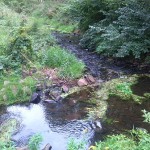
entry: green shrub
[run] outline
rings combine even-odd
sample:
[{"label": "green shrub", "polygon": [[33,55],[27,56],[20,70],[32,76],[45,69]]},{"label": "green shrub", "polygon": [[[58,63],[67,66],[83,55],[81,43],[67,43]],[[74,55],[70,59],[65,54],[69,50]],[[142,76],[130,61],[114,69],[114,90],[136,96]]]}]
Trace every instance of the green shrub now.
[{"label": "green shrub", "polygon": [[12,76],[3,77],[1,81],[0,82],[0,104],[4,105],[8,105],[20,102],[28,101],[30,98],[32,94],[35,89],[36,80],[35,82],[31,77],[27,77],[24,79],[19,78],[21,77],[14,75],[10,75]]},{"label": "green shrub", "polygon": [[31,40],[27,34],[26,29],[24,28],[20,28],[19,33],[13,38],[12,39],[10,43],[6,52],[6,55],[11,56],[13,61],[20,62],[22,64],[26,64],[28,62],[27,59],[24,58],[26,57],[30,60],[34,59],[33,58],[33,53],[32,44]]},{"label": "green shrub", "polygon": [[82,31],[86,31],[89,27],[89,25],[93,25],[91,24],[98,22],[103,19],[105,18],[105,16],[103,12],[103,11],[107,10],[107,7],[105,2],[103,1],[105,0],[76,0],[78,1],[73,1],[73,2],[69,9],[70,17],[79,22],[79,27]]},{"label": "green shrub", "polygon": [[131,133],[132,136],[128,137],[122,134],[117,135],[113,135],[109,136],[102,142],[100,142],[96,143],[96,145],[95,150],[149,150],[150,148],[150,134],[145,131],[146,130],[140,129],[136,129],[138,130],[132,130]]},{"label": "green shrub", "polygon": [[106,150],[104,149],[108,150],[106,149],[110,150],[108,149],[115,150],[134,150],[136,146],[136,144],[133,140],[129,138],[124,135],[120,134],[121,135],[116,135],[108,136],[105,141],[96,143],[96,150]]},{"label": "green shrub", "polygon": [[124,3],[126,4],[119,3],[122,5],[116,5],[118,4],[114,1],[115,6],[118,6],[113,8],[111,2],[109,5],[109,9],[108,13],[105,13],[106,17],[105,18],[99,22],[90,26],[90,29],[86,32],[81,41],[81,45],[82,45],[87,48],[95,50],[99,53],[102,53],[109,56],[120,57],[129,57],[137,59],[143,59],[147,57],[147,53],[149,56],[150,48],[150,44],[149,40],[150,36],[150,17],[149,19],[150,11],[149,9],[150,5],[150,1],[136,0],[128,0]]},{"label": "green shrub", "polygon": [[73,139],[71,139],[68,144],[67,146],[67,150],[84,150],[85,148],[85,142],[84,141],[78,142]]},{"label": "green shrub", "polygon": [[144,122],[150,123],[150,112],[149,112],[144,109],[143,111],[142,109],[143,115],[142,117],[144,117]]},{"label": "green shrub", "polygon": [[54,68],[59,68],[60,72],[59,70],[59,75],[63,77],[76,78],[81,76],[83,72],[84,68],[84,64],[81,61],[77,60],[77,58],[72,54],[63,49],[59,48],[61,47],[56,46],[55,47],[51,47],[50,49],[45,52],[44,57],[44,64],[49,67]]}]

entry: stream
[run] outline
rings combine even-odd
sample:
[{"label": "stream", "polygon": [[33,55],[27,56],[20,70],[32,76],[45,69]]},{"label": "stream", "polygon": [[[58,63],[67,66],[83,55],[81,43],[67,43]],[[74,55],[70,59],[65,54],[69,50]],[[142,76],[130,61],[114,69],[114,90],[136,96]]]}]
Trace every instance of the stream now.
[{"label": "stream", "polygon": [[[52,146],[52,150],[66,150],[69,139],[74,139],[77,141],[85,141],[85,150],[92,144],[96,141],[102,140],[106,135],[116,133],[121,133],[134,128],[134,127],[143,128],[147,129],[150,133],[150,128],[149,124],[143,122],[141,110],[145,109],[150,112],[150,103],[145,103],[141,105],[138,104],[128,103],[115,99],[110,99],[108,103],[107,117],[107,121],[101,122],[102,126],[102,130],[99,132],[95,132],[95,130],[91,127],[92,121],[88,119],[88,115],[87,108],[91,108],[95,106],[86,101],[91,97],[86,91],[85,94],[78,93],[72,97],[68,98],[65,103],[51,103],[41,102],[38,104],[30,104],[28,103],[20,105],[16,105],[5,107],[0,107],[0,124],[5,120],[12,118],[14,118],[20,122],[20,125],[17,132],[14,133],[12,138],[15,142],[16,146],[20,147],[27,144],[30,137],[36,133],[40,133],[43,137],[43,141],[41,145],[41,150],[48,142]],[[127,69],[126,65],[114,65],[111,60],[105,60],[105,58],[88,51],[82,50],[78,44],[77,37],[71,36],[67,34],[62,34],[54,33],[53,35],[61,46],[69,50],[85,63],[87,67],[86,71],[91,74],[98,79],[105,80],[109,80],[114,78],[118,78],[122,75],[133,74],[142,72],[135,68],[131,68]],[[140,84],[133,88],[137,93],[141,93],[145,86],[147,92],[150,92],[150,81],[148,78],[146,81],[142,81],[142,85]],[[148,72],[148,69],[143,71]],[[90,93],[92,91],[87,91]]]}]

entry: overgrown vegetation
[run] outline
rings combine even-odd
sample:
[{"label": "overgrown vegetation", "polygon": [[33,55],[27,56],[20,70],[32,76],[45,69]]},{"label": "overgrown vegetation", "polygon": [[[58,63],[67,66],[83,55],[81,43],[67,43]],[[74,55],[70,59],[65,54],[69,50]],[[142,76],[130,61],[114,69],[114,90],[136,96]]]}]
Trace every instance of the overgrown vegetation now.
[{"label": "overgrown vegetation", "polygon": [[70,139],[70,140],[67,146],[67,150],[84,150],[85,148],[85,143],[86,142],[82,141],[79,142],[74,139]]},{"label": "overgrown vegetation", "polygon": [[40,134],[36,134],[34,135],[29,139],[29,143],[28,144],[29,150],[39,150],[40,149],[40,145],[42,141],[42,136]]},{"label": "overgrown vegetation", "polygon": [[[29,1],[17,0],[12,1],[4,0],[0,2],[0,11],[1,9],[0,18],[0,33],[1,31],[0,40],[0,68],[1,86],[2,90],[1,91],[0,100],[1,104],[12,104],[19,101],[21,93],[23,96],[21,101],[26,101],[29,97],[29,93],[32,94],[33,90],[31,87],[35,85],[34,77],[26,77],[30,74],[26,74],[24,81],[25,80],[34,82],[34,85],[26,84],[24,85],[14,81],[15,82],[10,83],[4,88],[3,82],[15,79],[14,78],[15,74],[20,75],[17,80],[21,80],[23,74],[32,68],[40,69],[46,67],[59,68],[59,76],[65,78],[76,78],[81,76],[84,69],[84,64],[76,59],[75,56],[69,53],[57,46],[55,40],[51,34],[51,30],[60,30],[63,32],[69,32],[73,30],[75,24],[68,24],[66,16],[64,17],[65,21],[61,18],[61,12],[65,12],[67,6],[63,3],[67,1],[50,1],[46,0],[42,2],[34,0]],[[28,90],[28,92],[24,91],[25,86]],[[14,76],[8,76],[11,72]],[[8,101],[3,102],[5,98]],[[8,77],[4,79],[3,76]]]},{"label": "overgrown vegetation", "polygon": [[[108,149],[115,150],[145,150],[149,150],[150,148],[150,134],[145,129],[141,128],[137,128],[130,131],[128,135],[123,135],[123,134],[107,136],[107,137],[104,141],[96,143],[96,146],[93,146],[93,150],[105,150],[103,149],[110,150]],[[143,111],[144,115],[142,116],[144,117],[146,122],[149,123],[149,116],[146,114],[149,114],[149,112]]]},{"label": "overgrown vegetation", "polygon": [[30,97],[35,90],[36,81],[31,77],[26,77],[25,79],[21,79],[20,76],[15,75],[11,75],[9,76],[3,77],[0,82],[0,105],[8,105],[21,102],[27,101],[31,98]]},{"label": "overgrown vegetation", "polygon": [[116,0],[83,0],[79,1],[75,1],[72,5],[70,9],[70,13],[72,18],[73,18],[79,22],[79,30],[86,31],[83,36],[81,40],[81,45],[86,48],[88,48],[92,50],[96,50],[98,53],[102,53],[109,56],[118,57],[127,57],[131,59],[135,58],[136,59],[146,60],[148,64],[149,60],[150,46],[149,37],[150,39],[150,17],[149,19],[150,13],[150,1],[140,0],[128,0],[124,1]]},{"label": "overgrown vegetation", "polygon": [[48,49],[44,55],[44,64],[48,67],[55,68],[59,68],[59,76],[63,77],[74,78],[80,77],[82,74],[84,69],[84,65],[81,61],[77,60],[77,58],[72,54],[64,50],[57,46],[53,47],[52,46],[49,50]]},{"label": "overgrown vegetation", "polygon": [[[103,84],[102,88],[97,92],[99,99],[104,100],[109,100],[109,98],[114,97],[116,97],[120,99],[121,100],[129,101],[133,101],[133,102],[141,104],[142,103],[145,101],[149,101],[149,93],[147,93],[147,92],[142,95],[135,94],[132,90],[131,87],[137,83],[138,83],[138,79],[141,77],[149,78],[149,75],[138,75],[140,76],[136,75],[132,75],[134,76],[126,77],[125,77],[121,79],[120,78],[118,79],[112,79],[112,80],[107,82]],[[144,87],[143,88],[144,90]]]}]

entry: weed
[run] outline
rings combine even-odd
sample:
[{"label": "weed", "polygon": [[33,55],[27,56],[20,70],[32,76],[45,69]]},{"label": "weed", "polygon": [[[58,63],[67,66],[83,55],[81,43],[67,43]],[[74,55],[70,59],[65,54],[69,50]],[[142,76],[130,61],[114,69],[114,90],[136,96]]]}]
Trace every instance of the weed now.
[{"label": "weed", "polygon": [[128,95],[132,94],[132,92],[131,87],[130,89],[131,84],[126,82],[122,82],[124,83],[120,83],[116,85],[116,89],[124,93],[125,94],[130,94]]},{"label": "weed", "polygon": [[12,76],[3,77],[1,81],[0,82],[0,104],[7,105],[13,104],[19,102],[23,102],[29,100],[30,97],[35,89],[35,87],[36,81],[34,80],[30,77],[26,77],[25,79],[21,79],[20,77],[15,75],[10,75]]},{"label": "weed", "polygon": [[116,135],[108,136],[104,142],[100,142],[96,143],[96,150],[110,150],[108,149],[115,150],[131,150],[135,149],[135,145],[136,146],[134,141],[133,140],[129,138],[124,135],[120,134],[121,135]]},{"label": "weed", "polygon": [[61,77],[76,78],[80,77],[82,74],[84,69],[84,65],[81,61],[77,60],[77,58],[72,54],[63,49],[59,48],[61,47],[56,46],[55,47],[51,47],[44,55],[44,64],[49,67],[54,68],[58,68],[60,69],[59,74]]},{"label": "weed", "polygon": [[144,122],[150,123],[150,112],[149,112],[144,109],[143,111],[142,109],[143,115],[142,115],[144,118]]},{"label": "weed", "polygon": [[36,134],[32,136],[29,140],[29,142],[28,146],[30,150],[39,150],[40,149],[40,145],[42,141],[42,136],[40,134]]},{"label": "weed", "polygon": [[4,142],[0,141],[0,149],[3,150],[16,150],[15,146],[14,145],[11,141],[7,142]]},{"label": "weed", "polygon": [[67,150],[84,150],[85,148],[85,142],[84,141],[78,142],[73,139],[70,139],[70,140],[67,146]]}]

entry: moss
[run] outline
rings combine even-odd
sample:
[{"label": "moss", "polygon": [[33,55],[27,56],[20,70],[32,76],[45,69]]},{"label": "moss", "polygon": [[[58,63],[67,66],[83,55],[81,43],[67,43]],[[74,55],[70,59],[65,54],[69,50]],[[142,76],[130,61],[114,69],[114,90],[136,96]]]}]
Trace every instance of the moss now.
[{"label": "moss", "polygon": [[129,76],[124,78],[114,79],[103,84],[101,89],[97,91],[97,96],[98,94],[99,99],[103,100],[107,100],[111,97],[119,97],[119,99],[127,101],[134,101],[136,103],[142,103],[144,101],[149,100],[150,94],[150,93],[146,93],[142,96],[141,96],[134,94],[134,92],[131,87],[136,84],[138,83],[139,78],[144,77],[150,77],[150,75],[131,75],[133,76]]},{"label": "moss", "polygon": [[5,121],[0,125],[0,141],[3,142],[9,142],[11,139],[12,134],[17,131],[18,126],[19,124],[17,120],[15,119],[9,119]]},{"label": "moss", "polygon": [[5,77],[1,80],[0,85],[0,105],[10,105],[12,104],[24,102],[29,100],[30,98],[30,97],[35,89],[35,87],[36,81],[34,80],[30,77],[26,77],[25,79],[21,79],[19,76],[13,75],[11,76]]}]

